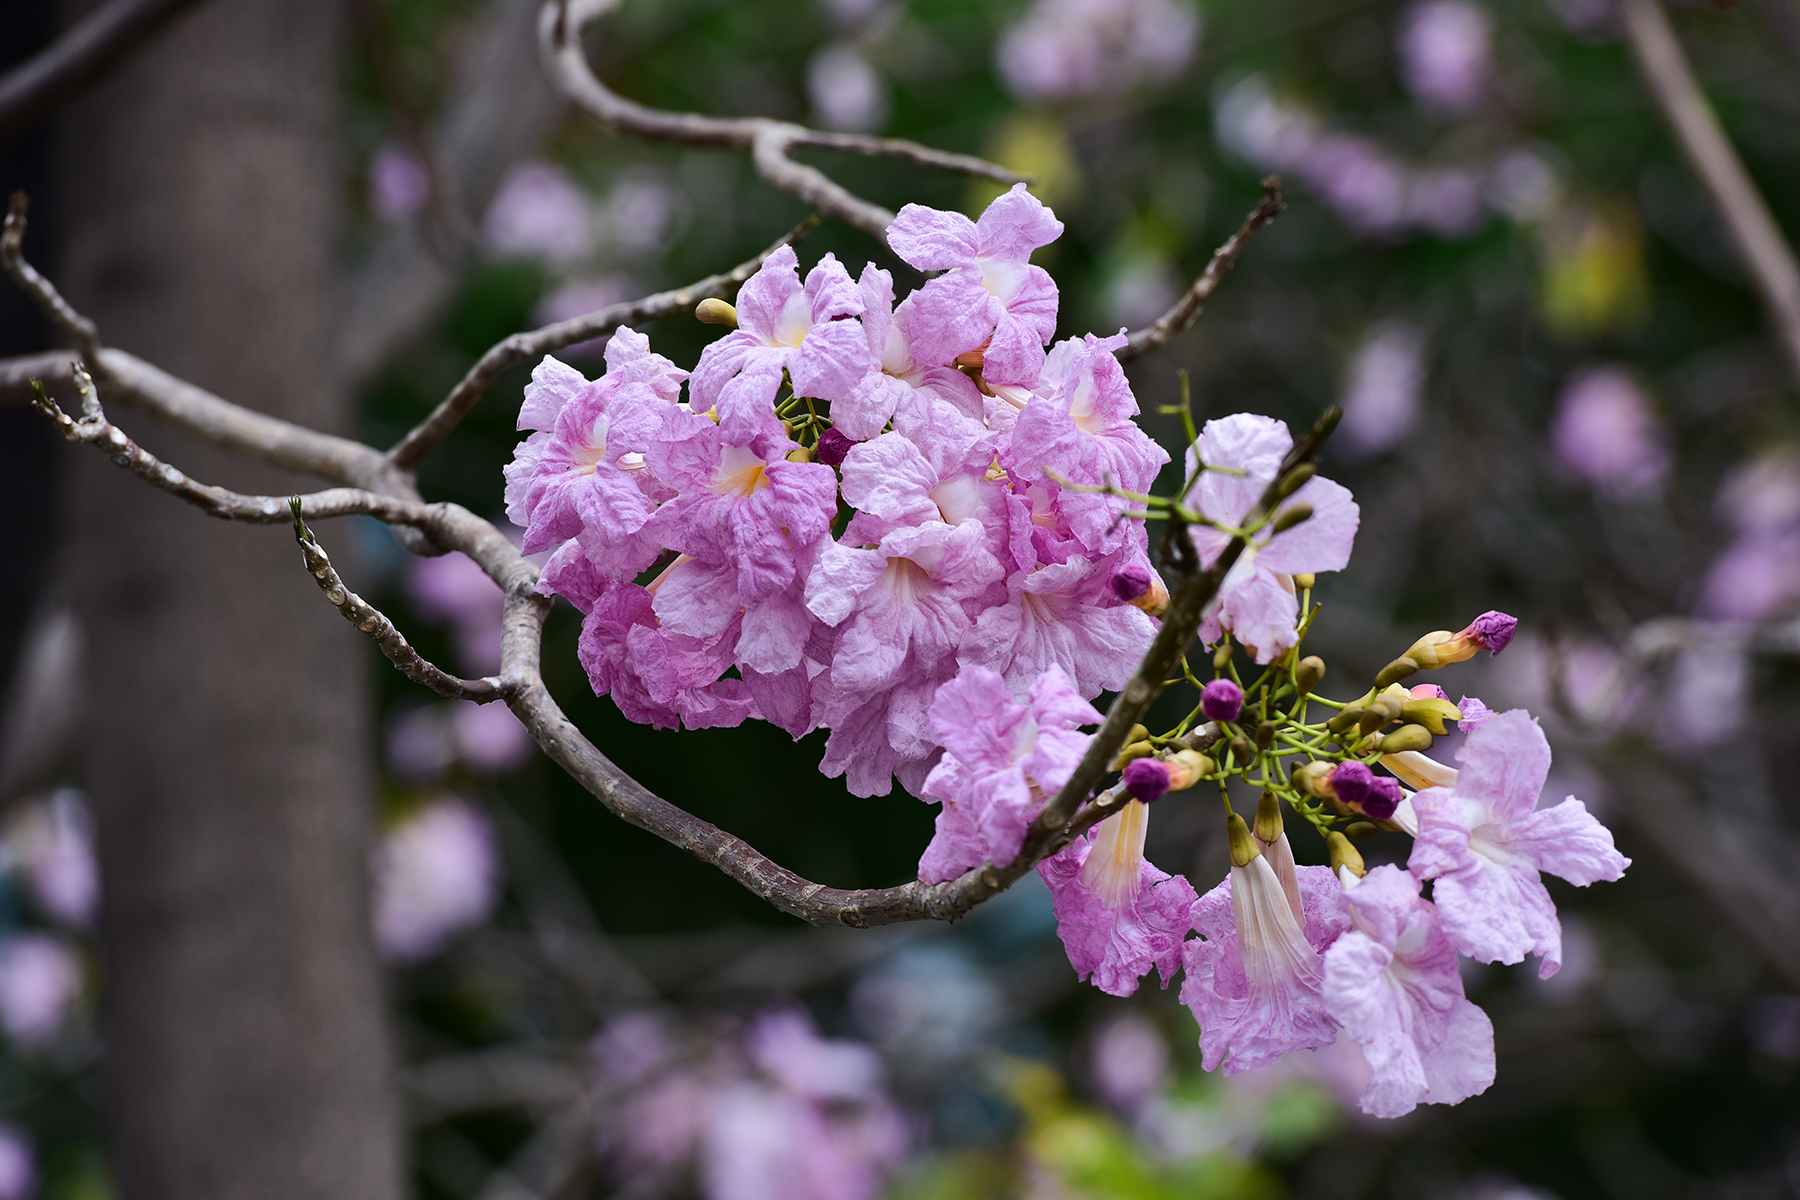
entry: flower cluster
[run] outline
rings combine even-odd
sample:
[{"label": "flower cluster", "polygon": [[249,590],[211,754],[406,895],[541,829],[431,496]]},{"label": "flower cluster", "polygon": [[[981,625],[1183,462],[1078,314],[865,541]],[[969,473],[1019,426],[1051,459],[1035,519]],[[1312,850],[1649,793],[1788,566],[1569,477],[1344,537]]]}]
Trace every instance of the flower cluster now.
[{"label": "flower cluster", "polygon": [[856,279],[829,254],[802,277],[791,248],[773,253],[731,306],[708,301],[702,317],[736,328],[706,348],[690,376],[624,327],[608,343],[606,374],[596,382],[550,357],[536,368],[518,423],[530,435],[506,470],[508,515],[525,530],[525,552],[553,551],[542,584],[585,613],[579,653],[593,685],[636,722],[701,729],[762,717],[798,737],[820,727],[830,730],[823,769],[863,796],[888,792],[894,777],[916,794],[940,752],[927,718],[938,689],[966,665],[987,668],[1020,694],[1055,666],[1084,698],[1122,685],[1156,632],[1150,612],[1166,594],[1148,560],[1146,533],[1114,492],[1146,493],[1169,456],[1136,426],[1137,403],[1114,354],[1124,337],[1053,340],[1057,287],[1029,256],[1061,234],[1061,223],[1021,186],[995,200],[980,219],[908,205],[888,232],[895,253],[935,278],[897,303],[889,272],[868,265]]}]

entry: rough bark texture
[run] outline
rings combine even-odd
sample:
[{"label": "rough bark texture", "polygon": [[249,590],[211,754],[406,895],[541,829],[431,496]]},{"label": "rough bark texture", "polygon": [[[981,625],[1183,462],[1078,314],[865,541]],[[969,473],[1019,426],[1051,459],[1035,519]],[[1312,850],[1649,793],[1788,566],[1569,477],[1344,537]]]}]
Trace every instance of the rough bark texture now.
[{"label": "rough bark texture", "polygon": [[[72,579],[89,640],[91,714],[84,770],[96,801],[103,886],[105,1101],[115,1178],[125,1200],[392,1200],[402,1191],[397,1119],[381,980],[369,937],[366,875],[371,780],[365,646],[319,596],[286,529],[215,523],[93,455],[71,470]],[[243,404],[321,429],[342,427],[344,395],[331,373],[334,211],[340,184],[334,144],[338,5],[312,0],[236,0],[198,10],[68,117],[60,133],[66,242],[60,265],[70,296],[98,320],[105,338]],[[152,428],[145,441],[196,476],[283,492],[290,481]]]}]

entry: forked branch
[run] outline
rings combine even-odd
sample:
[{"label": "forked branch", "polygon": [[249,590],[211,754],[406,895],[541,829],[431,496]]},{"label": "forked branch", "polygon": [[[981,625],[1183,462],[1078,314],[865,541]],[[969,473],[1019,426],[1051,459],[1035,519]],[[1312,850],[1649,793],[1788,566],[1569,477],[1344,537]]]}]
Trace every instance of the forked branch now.
[{"label": "forked branch", "polygon": [[540,43],[548,73],[555,87],[575,105],[616,132],[653,141],[751,150],[756,169],[770,184],[859,229],[885,244],[887,228],[896,214],[848,191],[820,170],[790,157],[795,148],[817,148],[900,160],[1009,183],[1023,182],[1023,177],[981,158],[939,151],[911,141],[856,134],[820,132],[788,122],[762,117],[720,117],[655,109],[627,99],[610,90],[593,73],[580,37],[585,26],[616,8],[620,0],[550,0],[540,14]]}]

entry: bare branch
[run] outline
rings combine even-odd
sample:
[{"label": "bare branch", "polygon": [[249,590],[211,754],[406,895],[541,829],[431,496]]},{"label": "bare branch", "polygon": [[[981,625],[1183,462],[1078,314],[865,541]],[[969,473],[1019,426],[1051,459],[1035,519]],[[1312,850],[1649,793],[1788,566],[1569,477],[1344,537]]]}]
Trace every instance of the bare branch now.
[{"label": "bare branch", "polygon": [[1683,151],[1713,199],[1767,309],[1777,339],[1800,385],[1800,264],[1704,95],[1658,0],[1624,0],[1625,25],[1646,84],[1677,137]]},{"label": "bare branch", "polygon": [[34,395],[33,381],[37,381],[54,391],[63,389],[72,382],[71,355],[65,351],[52,351],[0,360],[0,406],[31,403]]},{"label": "bare branch", "polygon": [[430,415],[387,452],[392,465],[403,470],[413,470],[461,421],[499,375],[509,367],[563,347],[611,332],[618,327],[688,312],[703,298],[727,296],[756,272],[766,258],[782,246],[798,244],[817,224],[817,218],[807,219],[761,253],[725,273],[711,276],[682,288],[623,303],[535,330],[509,336],[489,349]]},{"label": "bare branch", "polygon": [[772,185],[865,232],[883,244],[894,213],[854,195],[814,167],[794,161],[788,154],[794,147],[813,147],[902,160],[1008,183],[1022,182],[1021,176],[976,157],[938,151],[911,141],[816,131],[786,122],[760,117],[725,118],[655,109],[626,99],[611,91],[594,75],[581,42],[582,27],[615,8],[620,0],[592,0],[575,7],[566,0],[549,0],[539,16],[540,43],[550,78],[567,98],[615,132],[651,140],[690,145],[750,148],[757,170]]},{"label": "bare branch", "polygon": [[343,583],[326,554],[303,521],[303,498],[295,496],[288,502],[297,540],[302,549],[306,567],[330,602],[357,628],[369,637],[402,674],[446,698],[484,703],[504,697],[510,689],[497,676],[470,682],[448,674],[424,658],[385,615],[351,591]]},{"label": "bare branch", "polygon": [[0,231],[0,264],[14,281],[39,307],[44,313],[79,349],[83,357],[91,361],[98,357],[99,345],[97,328],[92,321],[79,313],[63,298],[53,284],[23,258],[22,245],[26,227],[27,195],[23,190],[12,193],[3,227]]},{"label": "bare branch", "polygon": [[1159,348],[1192,325],[1200,314],[1205,303],[1234,264],[1249,239],[1287,209],[1280,195],[1280,177],[1271,174],[1262,181],[1264,198],[1247,217],[1239,229],[1218,248],[1191,287],[1171,308],[1149,327],[1130,333],[1127,345],[1116,352],[1120,361],[1129,360]]},{"label": "bare branch", "polygon": [[53,111],[95,83],[152,38],[173,19],[194,4],[196,0],[112,0],[96,10],[32,58],[0,76],[0,141],[50,115]]}]

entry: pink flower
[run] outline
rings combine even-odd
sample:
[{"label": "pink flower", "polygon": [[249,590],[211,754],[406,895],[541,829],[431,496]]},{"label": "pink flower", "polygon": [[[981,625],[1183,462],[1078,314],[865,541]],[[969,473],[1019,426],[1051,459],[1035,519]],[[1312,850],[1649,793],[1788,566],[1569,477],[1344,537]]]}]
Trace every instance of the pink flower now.
[{"label": "pink flower", "polygon": [[[1226,631],[1252,651],[1256,662],[1266,664],[1297,642],[1298,603],[1292,583],[1292,575],[1340,570],[1346,565],[1361,515],[1348,490],[1333,481],[1314,477],[1283,502],[1284,510],[1304,503],[1312,508],[1311,517],[1277,534],[1269,535],[1245,549],[1226,577],[1201,629],[1202,640],[1213,643]],[[1188,453],[1189,501],[1210,519],[1234,527],[1246,518],[1276,474],[1292,440],[1285,424],[1267,417],[1239,414],[1206,423],[1196,449]],[[1191,531],[1194,546],[1207,564],[1219,557],[1230,537],[1221,530],[1196,525]],[[1199,466],[1233,468],[1243,475],[1204,469],[1194,481]]]},{"label": "pink flower", "polygon": [[921,271],[947,271],[915,293],[911,331],[914,356],[929,365],[946,365],[964,353],[984,350],[982,375],[991,384],[1033,387],[1045,360],[1043,348],[1054,335],[1058,296],[1056,286],[1044,269],[1028,264],[1031,251],[1059,238],[1064,226],[1019,183],[990,204],[977,223],[960,214],[907,204],[888,228],[889,245],[900,258]]},{"label": "pink flower", "polygon": [[529,758],[536,745],[529,731],[504,703],[495,702],[483,705],[462,702],[453,705],[450,711],[450,724],[459,757],[471,769],[485,774],[502,775],[517,769]]},{"label": "pink flower", "polygon": [[1379,1117],[1400,1117],[1422,1102],[1453,1104],[1485,1090],[1495,1078],[1493,1028],[1485,1013],[1466,999],[1454,949],[1442,930],[1435,907],[1419,897],[1419,881],[1397,867],[1382,864],[1359,881],[1346,870],[1342,880],[1352,927],[1325,951],[1323,994],[1328,1012],[1361,1047],[1373,1075],[1360,1100],[1363,1111]]},{"label": "pink flower", "polygon": [[9,1122],[0,1122],[0,1200],[27,1200],[36,1193],[38,1184],[37,1162],[34,1147],[26,1132]]},{"label": "pink flower", "polygon": [[1001,676],[979,666],[964,666],[954,679],[939,687],[930,707],[930,734],[947,751],[924,782],[923,797],[943,801],[934,838],[920,861],[920,878],[926,882],[944,882],[984,863],[1006,866],[1017,857],[1031,819],[1067,781],[1092,738],[1077,727],[1099,723],[1103,716],[1081,697],[1061,668],[1052,666],[1030,688],[1029,703],[1019,703]]},{"label": "pink flower", "polygon": [[449,796],[433,802],[393,827],[383,838],[376,855],[374,924],[377,944],[386,958],[408,963],[429,957],[459,932],[485,920],[498,896],[498,866],[491,827],[485,817],[465,801]]},{"label": "pink flower", "polygon": [[880,434],[890,420],[897,431],[910,436],[960,424],[958,417],[981,429],[985,406],[980,392],[964,372],[944,363],[923,362],[915,355],[909,329],[916,304],[910,297],[895,310],[891,275],[871,264],[863,270],[858,288],[865,307],[861,322],[878,368],[866,375],[848,395],[834,401],[830,412],[833,428],[852,440],[867,440]]},{"label": "pink flower", "polygon": [[1090,696],[1123,687],[1155,637],[1156,624],[1138,608],[1118,602],[1109,585],[1109,569],[1080,557],[1063,562],[1015,572],[1008,577],[1005,602],[985,608],[960,643],[959,662],[980,664],[999,671],[1013,689],[1021,688],[1053,667],[1065,671],[1080,694]]},{"label": "pink flower", "polygon": [[1155,965],[1166,988],[1178,967],[1196,893],[1185,876],[1170,876],[1146,861],[1143,851],[1150,806],[1131,798],[1120,811],[1037,867],[1050,890],[1058,923],[1058,932],[1077,975],[1109,994],[1125,997],[1134,993],[1141,978]]},{"label": "pink flower", "polygon": [[874,366],[864,332],[856,318],[863,313],[863,301],[844,267],[829,253],[808,274],[803,286],[797,274],[797,255],[786,245],[768,257],[738,294],[738,328],[703,350],[691,383],[692,404],[698,414],[717,408],[719,425],[729,445],[745,446],[762,437],[787,440],[773,409],[784,369],[797,394],[832,401],[848,395]]},{"label": "pink flower", "polygon": [[1005,31],[996,54],[1000,73],[1009,90],[1022,100],[1056,100],[1125,93],[1142,84],[1175,78],[1189,62],[1199,37],[1199,14],[1190,6],[1170,0],[1038,0],[1022,19]]},{"label": "pink flower", "polygon": [[1549,871],[1579,886],[1620,878],[1630,862],[1616,851],[1611,834],[1573,796],[1551,809],[1535,809],[1551,762],[1550,748],[1535,720],[1523,710],[1512,710],[1487,719],[1469,733],[1456,754],[1460,767],[1454,783],[1421,791],[1411,799],[1420,824],[1408,866],[1416,878],[1434,880],[1433,897],[1452,945],[1477,961],[1517,963],[1529,952],[1543,955],[1540,978],[1554,974],[1561,962],[1561,930],[1554,904],[1540,879],[1540,871]]},{"label": "pink flower", "polygon": [[1327,1045],[1334,1040],[1337,1026],[1326,1010],[1322,995],[1323,965],[1320,956],[1349,925],[1341,886],[1328,868],[1309,866],[1296,869],[1305,921],[1297,921],[1276,871],[1260,854],[1241,867],[1233,865],[1228,877],[1193,905],[1192,925],[1203,937],[1187,941],[1183,950],[1186,975],[1180,997],[1200,1022],[1204,1069],[1235,1075],[1267,1065],[1289,1051]]},{"label": "pink flower", "polygon": [[527,554],[554,549],[570,538],[578,538],[587,557],[614,579],[631,579],[653,561],[661,548],[645,527],[660,501],[671,493],[647,471],[645,453],[661,430],[684,373],[667,360],[650,352],[644,336],[621,326],[607,345],[608,373],[592,383],[573,368],[547,356],[534,371],[519,418],[519,428],[538,430],[520,446],[506,469],[508,516],[526,530],[522,547]]},{"label": "pink flower", "polygon": [[[1026,484],[1063,480],[1086,486],[1110,485],[1134,493],[1147,493],[1169,455],[1137,426],[1138,405],[1114,352],[1126,343],[1123,334],[1101,340],[1089,333],[1084,340],[1070,339],[1058,344],[1046,362],[1033,394],[1020,413],[1001,461],[1017,478]],[[1058,497],[1060,508],[1078,541],[1091,552],[1106,553],[1122,545],[1125,522],[1120,515],[1130,504],[1114,496],[1065,490]]]},{"label": "pink flower", "polygon": [[6,853],[23,871],[40,910],[66,927],[85,928],[91,925],[99,899],[99,874],[94,852],[92,818],[81,792],[72,788],[60,788],[46,801],[35,804],[17,815],[6,834]]},{"label": "pink flower", "polygon": [[928,712],[939,687],[950,679],[954,663],[949,661],[932,671],[908,671],[893,686],[873,692],[837,686],[828,670],[812,679],[813,721],[831,730],[819,769],[828,778],[845,775],[847,789],[855,796],[887,795],[895,778],[908,793],[920,796],[941,748],[930,735]]},{"label": "pink flower", "polygon": [[463,670],[479,675],[498,673],[502,664],[501,620],[506,597],[476,562],[458,552],[437,557],[411,559],[404,584],[408,599],[423,617],[451,626],[458,659]]},{"label": "pink flower", "polygon": [[482,238],[491,252],[502,257],[536,257],[556,266],[569,266],[591,255],[594,242],[590,202],[586,194],[561,168],[547,163],[526,161],[513,166],[502,181],[483,221]]},{"label": "pink flower", "polygon": [[29,931],[0,940],[0,1026],[13,1041],[28,1047],[47,1042],[56,1034],[80,997],[82,982],[81,958],[72,944],[60,937]]},{"label": "pink flower", "polygon": [[1492,68],[1490,42],[1493,22],[1486,10],[1469,0],[1424,0],[1408,10],[1402,20],[1398,39],[1402,80],[1415,97],[1426,104],[1457,113],[1468,112],[1480,103]]},{"label": "pink flower", "polygon": [[430,177],[425,165],[411,148],[398,142],[388,142],[378,149],[370,164],[367,179],[367,195],[369,206],[378,218],[387,223],[400,223],[421,210],[430,199]]},{"label": "pink flower", "polygon": [[1660,491],[1674,464],[1666,431],[1649,396],[1629,370],[1608,365],[1585,369],[1570,378],[1561,395],[1551,431],[1552,448],[1563,465],[1611,499],[1625,501],[1647,499]]},{"label": "pink flower", "polygon": [[1407,323],[1391,320],[1374,326],[1360,341],[1348,367],[1341,404],[1344,414],[1336,437],[1360,454],[1377,455],[1390,451],[1406,439],[1419,417],[1426,371],[1424,338],[1418,329]]}]

